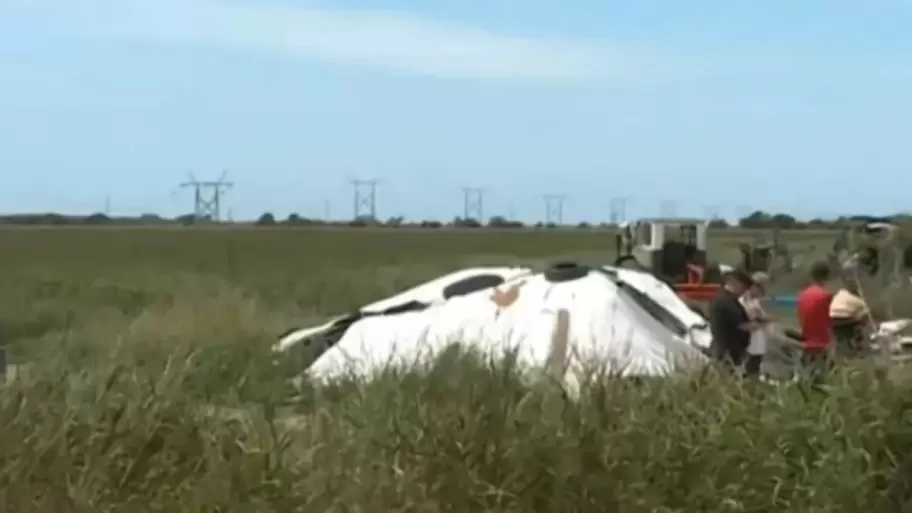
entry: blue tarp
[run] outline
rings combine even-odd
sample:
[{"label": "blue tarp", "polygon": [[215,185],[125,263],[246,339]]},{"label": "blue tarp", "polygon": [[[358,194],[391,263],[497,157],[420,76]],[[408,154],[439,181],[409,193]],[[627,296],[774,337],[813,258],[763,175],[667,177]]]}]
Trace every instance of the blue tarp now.
[{"label": "blue tarp", "polygon": [[768,301],[769,301],[777,306],[783,306],[792,307],[796,306],[797,302],[797,294],[793,293],[785,293],[781,294],[775,294],[769,297]]}]

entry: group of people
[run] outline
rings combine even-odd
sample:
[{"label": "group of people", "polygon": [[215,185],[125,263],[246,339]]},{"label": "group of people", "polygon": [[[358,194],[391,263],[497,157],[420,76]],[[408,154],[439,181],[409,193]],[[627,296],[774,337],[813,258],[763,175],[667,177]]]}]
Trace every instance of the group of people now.
[{"label": "group of people", "polygon": [[[797,295],[797,314],[801,338],[801,363],[809,372],[818,373],[825,369],[833,352],[849,355],[856,355],[862,352],[867,328],[871,325],[869,310],[859,292],[858,284],[851,272],[842,276],[842,286],[834,295],[829,288],[832,272],[827,262],[816,262],[810,269],[811,283]],[[709,305],[708,316],[713,339],[711,348],[712,356],[733,371],[751,377],[762,375],[762,365],[769,343],[773,318],[767,314],[762,304],[770,278],[765,272],[750,274],[740,270],[734,270],[726,275],[720,291]]]}]

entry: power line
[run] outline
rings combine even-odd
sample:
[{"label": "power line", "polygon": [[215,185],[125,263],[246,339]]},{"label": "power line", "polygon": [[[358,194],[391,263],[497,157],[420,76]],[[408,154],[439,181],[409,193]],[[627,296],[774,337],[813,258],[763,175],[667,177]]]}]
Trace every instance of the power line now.
[{"label": "power line", "polygon": [[482,223],[484,219],[484,195],[487,191],[486,189],[477,187],[463,187],[463,220],[474,220]]},{"label": "power line", "polygon": [[550,194],[543,197],[545,204],[545,223],[549,225],[563,225],[563,205],[567,195]]},{"label": "power line", "polygon": [[215,181],[198,181],[191,172],[188,180],[179,184],[180,188],[193,188],[194,192],[194,217],[198,220],[209,220],[217,222],[221,220],[221,216],[222,198],[225,193],[234,186],[233,182],[226,181],[227,170],[223,172],[219,179]]},{"label": "power line", "polygon": [[720,219],[720,210],[719,206],[715,205],[708,205],[703,208],[705,217],[708,221],[712,221]]},{"label": "power line", "polygon": [[622,197],[617,198],[611,198],[610,203],[610,216],[609,220],[611,224],[619,224],[622,222],[626,221],[627,215],[627,208],[628,198]]},{"label": "power line", "polygon": [[376,222],[377,218],[376,205],[376,192],[379,179],[360,180],[362,179],[353,179],[349,181],[353,188],[353,220],[365,219]]}]

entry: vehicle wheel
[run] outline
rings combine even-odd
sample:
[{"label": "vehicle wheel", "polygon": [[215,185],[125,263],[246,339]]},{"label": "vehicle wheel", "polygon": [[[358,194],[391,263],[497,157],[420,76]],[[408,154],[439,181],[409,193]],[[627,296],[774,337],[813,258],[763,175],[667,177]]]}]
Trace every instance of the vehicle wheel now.
[{"label": "vehicle wheel", "polygon": [[704,274],[703,279],[704,283],[721,283],[723,280],[723,275],[720,264],[717,262],[708,262],[704,268]]},{"label": "vehicle wheel", "polygon": [[642,270],[644,269],[635,256],[631,255],[624,255],[617,258],[614,263],[615,267],[630,269]]},{"label": "vehicle wheel", "polygon": [[879,251],[875,248],[869,247],[861,249],[859,262],[862,268],[866,270],[869,276],[876,276],[879,270],[880,264],[880,258]]}]

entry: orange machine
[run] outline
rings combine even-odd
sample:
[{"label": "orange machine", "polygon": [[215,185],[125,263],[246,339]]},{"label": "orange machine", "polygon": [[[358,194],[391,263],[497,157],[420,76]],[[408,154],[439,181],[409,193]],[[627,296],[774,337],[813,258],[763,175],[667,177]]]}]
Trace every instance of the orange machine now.
[{"label": "orange machine", "polygon": [[686,277],[685,281],[671,284],[678,295],[687,300],[699,302],[706,302],[712,299],[717,292],[720,286],[720,282],[708,282],[704,281],[705,269],[693,264],[687,264]]},{"label": "orange machine", "polygon": [[615,265],[622,267],[634,267],[651,272],[671,285],[681,297],[693,302],[702,302],[710,300],[719,288],[721,281],[721,274],[716,266],[707,263],[707,235],[708,223],[701,219],[676,219],[645,219],[630,225],[623,226],[617,240],[618,248],[618,255]]}]

